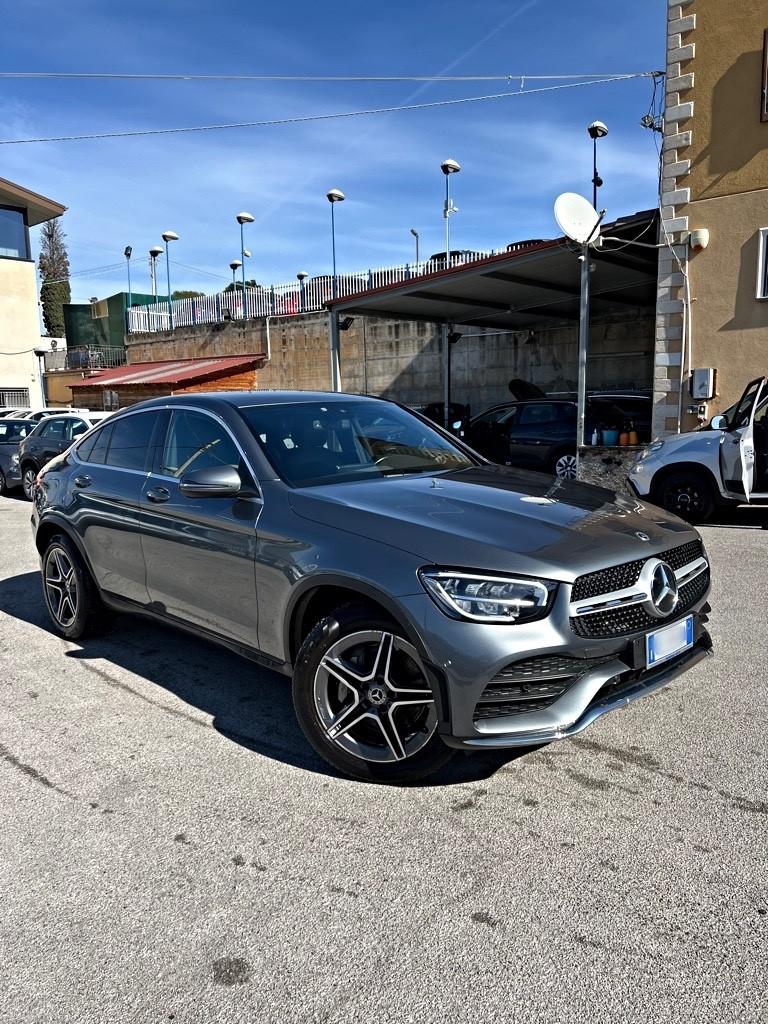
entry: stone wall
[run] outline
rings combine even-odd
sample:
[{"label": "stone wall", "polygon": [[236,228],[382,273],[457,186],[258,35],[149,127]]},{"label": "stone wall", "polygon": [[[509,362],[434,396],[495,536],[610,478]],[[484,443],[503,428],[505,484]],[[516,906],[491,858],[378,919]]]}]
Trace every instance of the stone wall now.
[{"label": "stone wall", "polygon": [[[452,346],[452,400],[469,404],[474,413],[510,397],[507,385],[512,377],[531,381],[547,392],[575,390],[577,374],[577,326],[570,326],[531,332],[502,333],[466,328],[464,337]],[[429,323],[357,317],[349,330],[340,333],[342,387],[345,392],[379,394],[414,406],[442,399],[442,356],[439,326]],[[331,387],[327,313],[316,313],[270,320],[271,359],[258,374],[258,388],[327,390]],[[653,313],[643,317],[635,315],[615,316],[591,326],[588,387],[638,388],[651,386],[654,332]],[[131,335],[125,340],[129,362],[266,352],[266,321],[254,320],[177,329],[173,332]]]}]

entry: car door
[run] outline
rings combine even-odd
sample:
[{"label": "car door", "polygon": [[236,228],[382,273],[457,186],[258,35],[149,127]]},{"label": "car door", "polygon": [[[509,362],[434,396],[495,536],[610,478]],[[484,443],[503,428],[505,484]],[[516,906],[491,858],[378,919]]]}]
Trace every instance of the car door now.
[{"label": "car door", "polygon": [[139,500],[152,458],[154,437],[164,426],[166,416],[163,409],[125,414],[92,432],[73,450],[68,515],[68,519],[78,531],[99,588],[122,598],[145,605],[149,602],[143,552],[139,532]]},{"label": "car door", "polygon": [[68,418],[52,416],[46,419],[30,436],[25,449],[26,453],[33,457],[39,468],[69,447]]},{"label": "car door", "polygon": [[[163,612],[188,624],[252,647],[257,647],[257,611],[255,578],[256,522],[262,506],[255,481],[240,448],[226,425],[216,415],[191,408],[175,408],[171,413],[163,443],[158,446],[153,468],[141,492],[141,511],[142,546],[147,567],[147,585],[151,601]],[[247,487],[248,495],[229,497],[189,497],[180,492],[180,480],[189,472],[219,466],[235,466]]]},{"label": "car door", "polygon": [[720,466],[724,487],[731,495],[749,500],[750,494],[754,489],[756,458],[754,433],[756,412],[765,393],[766,378],[762,377],[751,381],[747,386],[733,413],[729,418],[728,427],[722,434],[720,445]]},{"label": "car door", "polygon": [[514,421],[517,411],[517,405],[506,405],[489,410],[472,421],[467,429],[467,443],[486,458],[497,463],[504,464],[509,461],[509,425]]},{"label": "car door", "polygon": [[539,469],[549,469],[555,449],[565,443],[572,443],[575,450],[575,416],[568,416],[574,407],[572,403],[554,402],[530,402],[521,404],[519,414],[509,428],[510,448],[510,461],[514,464],[533,467]]}]

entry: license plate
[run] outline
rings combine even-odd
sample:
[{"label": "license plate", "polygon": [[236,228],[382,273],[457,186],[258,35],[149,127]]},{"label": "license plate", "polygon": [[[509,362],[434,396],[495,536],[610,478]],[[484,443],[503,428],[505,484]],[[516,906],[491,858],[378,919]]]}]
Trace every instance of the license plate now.
[{"label": "license plate", "polygon": [[646,667],[651,668],[693,646],[694,638],[693,615],[648,634],[646,638]]}]

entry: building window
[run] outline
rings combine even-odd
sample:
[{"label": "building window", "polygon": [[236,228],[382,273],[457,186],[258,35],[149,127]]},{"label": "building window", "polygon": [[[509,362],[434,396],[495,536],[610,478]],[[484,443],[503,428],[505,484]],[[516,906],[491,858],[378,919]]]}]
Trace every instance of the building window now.
[{"label": "building window", "polygon": [[28,236],[24,211],[16,208],[0,206],[0,258],[30,259]]},{"label": "building window", "polygon": [[108,389],[103,391],[103,409],[106,411],[113,411],[119,409],[119,396],[117,391]]},{"label": "building window", "polygon": [[760,228],[759,233],[758,260],[756,298],[760,299],[768,299],[768,228]]}]

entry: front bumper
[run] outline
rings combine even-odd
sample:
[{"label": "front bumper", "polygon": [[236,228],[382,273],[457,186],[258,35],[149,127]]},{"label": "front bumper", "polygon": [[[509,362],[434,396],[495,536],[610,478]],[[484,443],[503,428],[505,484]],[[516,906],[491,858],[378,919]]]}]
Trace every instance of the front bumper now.
[{"label": "front bumper", "polygon": [[[571,688],[565,696],[544,711],[524,716],[516,716],[515,732],[491,733],[474,737],[456,737],[444,735],[443,739],[449,746],[468,749],[491,749],[536,745],[570,737],[582,731],[604,714],[626,705],[659,689],[712,654],[710,635],[704,630],[694,647],[678,657],[656,669],[640,673],[634,672],[619,658],[607,663],[599,669],[584,676]],[[494,724],[501,724],[504,720],[500,719]]]},{"label": "front bumper", "polygon": [[[563,583],[549,618],[537,622],[512,626],[475,623],[449,619],[425,596],[405,599],[424,645],[425,665],[438,698],[439,731],[448,746],[467,749],[531,746],[574,735],[590,725],[597,717],[657,690],[711,654],[712,642],[706,630],[708,589],[685,613],[694,615],[694,647],[650,670],[645,667],[645,633],[610,639],[579,638],[571,629],[568,614],[571,587]],[[487,686],[494,684],[506,670],[530,659],[549,657],[577,660],[582,667],[562,694],[538,709],[482,718],[478,713]]]}]

